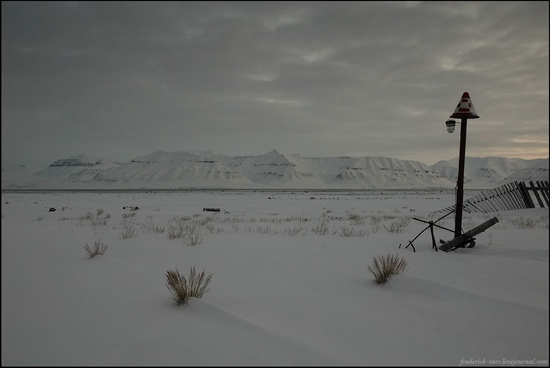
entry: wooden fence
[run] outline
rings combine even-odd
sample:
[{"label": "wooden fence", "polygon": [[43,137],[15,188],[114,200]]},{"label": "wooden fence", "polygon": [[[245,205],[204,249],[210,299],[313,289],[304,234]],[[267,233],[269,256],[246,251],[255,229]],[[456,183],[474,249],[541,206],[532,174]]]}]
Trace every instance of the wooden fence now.
[{"label": "wooden fence", "polygon": [[[477,212],[487,213],[494,212],[530,208],[549,208],[549,181],[529,181],[529,186],[524,182],[515,182],[506,184],[496,188],[484,191],[477,195],[468,199],[463,202],[463,211],[468,213]],[[454,205],[436,212],[450,212],[455,210],[456,205]]]}]

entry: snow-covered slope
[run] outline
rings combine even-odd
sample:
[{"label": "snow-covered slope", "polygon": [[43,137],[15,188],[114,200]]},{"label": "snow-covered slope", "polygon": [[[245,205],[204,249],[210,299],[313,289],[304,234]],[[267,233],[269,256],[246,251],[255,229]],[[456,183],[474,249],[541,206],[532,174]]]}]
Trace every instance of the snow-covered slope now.
[{"label": "snow-covered slope", "polygon": [[[147,155],[139,156],[124,164],[102,160],[81,155],[58,160],[41,171],[15,175],[17,170],[2,170],[2,189],[179,189],[202,188],[251,189],[382,189],[454,188],[457,179],[458,159],[440,161],[431,167],[420,162],[383,157],[303,157],[297,154],[284,155],[275,149],[264,154],[247,156],[226,156],[211,151],[181,152],[156,151]],[[514,158],[489,157],[485,158],[467,157],[465,165],[465,188],[473,189],[494,187],[509,181],[536,180],[548,180],[548,159],[527,160]]]},{"label": "snow-covered slope", "polygon": [[68,188],[73,189],[79,188],[86,183],[95,183],[96,176],[102,172],[122,165],[123,164],[82,155],[78,155],[63,159],[56,160],[46,168],[39,171],[29,172],[22,178],[18,178],[7,172],[5,178],[3,171],[2,184],[2,188],[13,188],[46,189]]},{"label": "snow-covered slope", "polygon": [[331,182],[337,186],[349,187],[386,188],[403,188],[407,187],[411,188],[428,187],[448,187],[454,185],[448,179],[421,162],[381,157],[363,157],[356,160],[353,164],[349,166],[334,177]]},{"label": "snow-covered slope", "polygon": [[549,160],[532,160],[536,163],[532,166],[521,169],[518,170],[506,178],[503,182],[520,181],[546,181],[550,180],[549,165]]},{"label": "snow-covered slope", "polygon": [[[504,183],[516,180],[518,181],[529,180],[548,180],[548,159],[542,159],[528,160],[517,158],[487,157],[483,158],[475,157],[466,157],[464,168],[464,184],[474,188],[494,187]],[[432,166],[433,170],[450,179],[451,181],[456,182],[458,175],[458,157],[447,161],[440,161]],[[539,175],[534,176],[529,174],[525,170],[530,171],[533,167],[540,168]],[[544,168],[546,168],[546,177],[544,177]]]},{"label": "snow-covered slope", "polygon": [[2,188],[16,188],[19,186],[25,187],[32,184],[36,180],[34,177],[34,171],[30,168],[25,165],[16,165],[10,166],[2,167],[2,180],[1,182]]},{"label": "snow-covered slope", "polygon": [[250,187],[255,184],[246,177],[224,165],[211,157],[211,154],[203,155],[184,152],[171,152],[157,151],[147,155],[137,157],[127,164],[101,173],[95,178],[98,183],[108,186],[133,189],[138,188],[155,188],[160,189],[206,187],[212,188],[221,187]]},{"label": "snow-covered slope", "polygon": [[275,187],[308,188],[322,188],[327,187],[326,183],[312,170],[305,165],[295,156],[286,156],[280,153],[276,149],[265,154],[253,156],[246,156],[236,157],[226,161],[228,166],[244,175],[255,183]]}]

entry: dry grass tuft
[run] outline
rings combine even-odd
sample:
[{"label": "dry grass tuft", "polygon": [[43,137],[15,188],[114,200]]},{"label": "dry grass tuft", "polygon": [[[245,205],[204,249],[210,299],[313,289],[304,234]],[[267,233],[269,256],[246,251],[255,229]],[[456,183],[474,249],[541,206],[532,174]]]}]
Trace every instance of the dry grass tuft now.
[{"label": "dry grass tuft", "polygon": [[96,240],[93,248],[89,248],[91,247],[86,243],[84,247],[86,254],[91,258],[95,257],[97,255],[103,255],[109,247],[107,246],[100,241],[102,240]]},{"label": "dry grass tuft", "polygon": [[212,274],[206,275],[204,269],[201,273],[197,274],[194,266],[192,266],[188,277],[183,276],[178,270],[168,270],[166,273],[166,278],[167,282],[166,285],[172,295],[173,299],[176,301],[177,305],[188,304],[189,297],[201,298],[209,289],[207,288],[212,278]]},{"label": "dry grass tuft", "polygon": [[398,255],[393,255],[389,254],[385,256],[378,256],[374,257],[372,265],[367,267],[369,271],[373,274],[375,278],[375,282],[378,284],[384,284],[389,281],[391,276],[396,275],[403,274],[407,268],[407,264],[406,260]]}]

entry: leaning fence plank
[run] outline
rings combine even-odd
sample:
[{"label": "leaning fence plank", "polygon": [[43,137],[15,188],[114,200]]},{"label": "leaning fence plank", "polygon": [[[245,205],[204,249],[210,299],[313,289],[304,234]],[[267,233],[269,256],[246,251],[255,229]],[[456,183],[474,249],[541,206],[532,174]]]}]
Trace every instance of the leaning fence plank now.
[{"label": "leaning fence plank", "polygon": [[527,185],[524,183],[526,182],[521,182],[520,185],[526,197],[526,201],[528,202],[529,206],[528,208],[535,208],[535,206],[530,194]]},{"label": "leaning fence plank", "polygon": [[533,194],[534,192],[535,198],[536,198],[538,203],[541,208],[544,208],[544,204],[543,204],[538,192],[538,189],[533,182],[534,181],[529,181],[529,183],[531,187]]},{"label": "leaning fence plank", "polygon": [[522,182],[515,182],[518,188],[518,190],[525,204],[525,207],[523,208],[531,208],[530,203],[530,199],[528,196],[527,191],[526,191]]},{"label": "leaning fence plank", "polygon": [[514,209],[515,206],[514,205],[510,196],[507,192],[505,187],[503,186],[500,187],[496,189],[498,190],[501,196],[501,197],[506,204],[507,209],[510,210]]},{"label": "leaning fence plank", "polygon": [[507,210],[509,209],[503,198],[501,196],[499,190],[499,188],[498,187],[493,189],[493,193],[495,194],[495,201],[501,206],[502,210],[506,211]]},{"label": "leaning fence plank", "polygon": [[494,212],[494,209],[490,206],[485,197],[481,192],[479,195],[479,205],[483,207],[484,208],[486,213]]},{"label": "leaning fence plank", "polygon": [[470,205],[470,201],[468,200],[467,200],[463,202],[463,210],[468,213],[471,213],[472,211],[472,209]]},{"label": "leaning fence plank", "polygon": [[499,212],[500,210],[495,204],[494,202],[493,204],[492,198],[489,191],[484,191],[483,193],[487,201],[483,203],[487,203],[491,208],[492,206],[493,212]]},{"label": "leaning fence plank", "polygon": [[543,192],[544,196],[547,203],[547,206],[550,207],[550,192],[549,194],[550,188],[550,183],[547,181],[543,182],[540,182],[544,189],[543,190]]},{"label": "leaning fence plank", "polygon": [[513,195],[517,202],[520,209],[522,209],[526,208],[526,205],[524,200],[521,194],[521,192],[517,184],[517,182],[509,183],[509,184],[513,189]]},{"label": "leaning fence plank", "polygon": [[489,190],[487,191],[487,195],[489,198],[489,203],[493,205],[497,210],[497,211],[501,211],[502,209],[497,201],[493,190]]},{"label": "leaning fence plank", "polygon": [[530,202],[532,202],[529,194],[527,190],[526,186],[524,182],[519,182],[518,185],[520,189],[520,192],[522,195],[526,204],[526,208],[532,208],[535,206]]},{"label": "leaning fence plank", "polygon": [[495,189],[499,195],[500,199],[508,211],[514,208],[510,202],[510,199],[508,198],[508,194],[505,193],[503,187],[497,187],[499,188],[495,188]]},{"label": "leaning fence plank", "polygon": [[504,185],[511,199],[514,204],[514,209],[520,209],[522,208],[521,203],[519,199],[519,197],[517,197],[516,189],[514,187],[511,183],[508,183]]},{"label": "leaning fence plank", "polygon": [[487,211],[478,203],[480,202],[479,198],[479,194],[472,197],[472,205],[478,212],[482,212],[484,213]]},{"label": "leaning fence plank", "polygon": [[478,197],[476,194],[476,196],[472,198],[472,207],[476,209],[477,213],[478,212],[486,213],[486,211],[479,203]]},{"label": "leaning fence plank", "polygon": [[538,186],[541,188],[541,194],[546,203],[547,207],[550,207],[550,205],[548,195],[548,182],[542,182],[537,181]]},{"label": "leaning fence plank", "polygon": [[473,205],[473,203],[474,197],[470,197],[469,199],[464,202],[465,207],[469,213],[476,212],[477,212],[476,208]]},{"label": "leaning fence plank", "polygon": [[507,193],[505,193],[504,189],[502,186],[497,188],[496,189],[499,194],[499,197],[503,203],[507,211],[513,209],[513,206]]}]

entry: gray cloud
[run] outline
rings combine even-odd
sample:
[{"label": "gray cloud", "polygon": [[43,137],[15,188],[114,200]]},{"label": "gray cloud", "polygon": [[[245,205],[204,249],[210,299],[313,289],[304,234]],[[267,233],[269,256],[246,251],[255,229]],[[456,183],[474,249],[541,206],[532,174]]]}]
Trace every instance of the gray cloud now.
[{"label": "gray cloud", "polygon": [[2,164],[36,164],[44,166],[57,159],[80,154],[123,160],[155,150],[214,150],[225,155],[260,154],[272,149],[309,156],[356,155],[382,156],[423,161],[428,164],[458,156],[458,134],[447,135],[443,122],[451,115],[463,92],[468,91],[481,118],[468,123],[467,156],[548,157],[549,97],[548,2],[2,2]]}]

